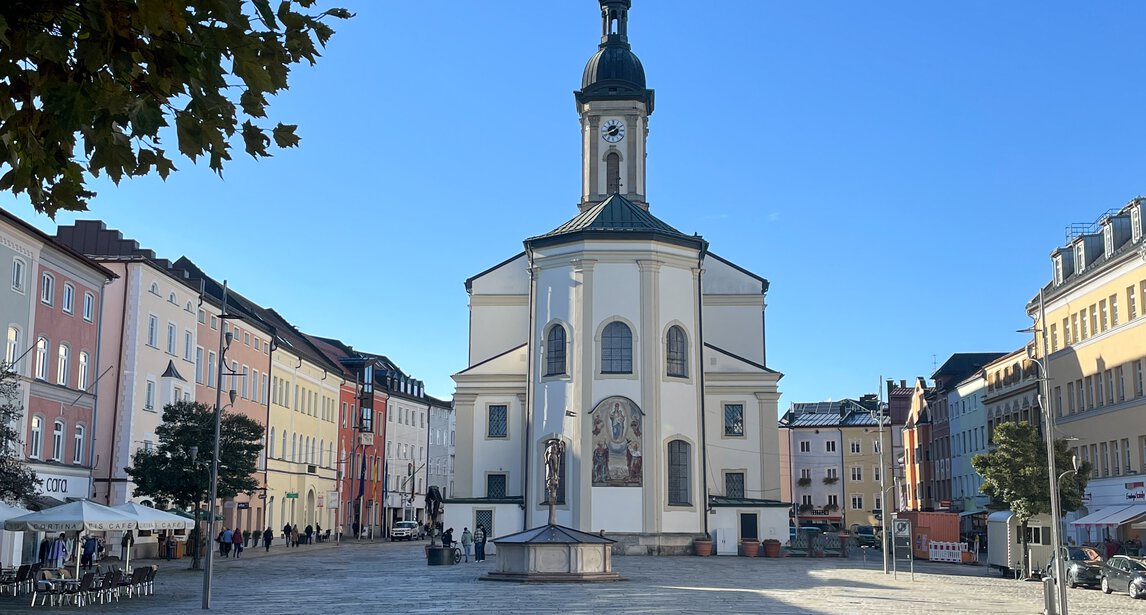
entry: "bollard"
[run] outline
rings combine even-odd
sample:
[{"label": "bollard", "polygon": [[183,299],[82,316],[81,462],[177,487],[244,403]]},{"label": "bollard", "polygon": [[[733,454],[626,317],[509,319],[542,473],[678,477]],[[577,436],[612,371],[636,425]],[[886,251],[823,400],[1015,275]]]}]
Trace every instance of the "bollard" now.
[{"label": "bollard", "polygon": [[1048,576],[1042,579],[1044,595],[1044,615],[1056,615],[1057,611],[1057,590],[1055,581],[1052,577]]}]

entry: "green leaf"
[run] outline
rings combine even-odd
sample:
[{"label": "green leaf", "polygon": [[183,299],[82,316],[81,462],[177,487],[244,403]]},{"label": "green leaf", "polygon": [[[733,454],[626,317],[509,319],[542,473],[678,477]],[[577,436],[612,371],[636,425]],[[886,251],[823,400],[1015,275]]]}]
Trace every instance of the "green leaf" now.
[{"label": "green leaf", "polygon": [[273,137],[276,145],[283,148],[290,147],[294,147],[299,144],[300,138],[295,133],[298,126],[279,123],[273,130]]},{"label": "green leaf", "polygon": [[276,20],[269,0],[252,0],[252,3],[267,26],[273,30],[278,28],[278,24]]}]

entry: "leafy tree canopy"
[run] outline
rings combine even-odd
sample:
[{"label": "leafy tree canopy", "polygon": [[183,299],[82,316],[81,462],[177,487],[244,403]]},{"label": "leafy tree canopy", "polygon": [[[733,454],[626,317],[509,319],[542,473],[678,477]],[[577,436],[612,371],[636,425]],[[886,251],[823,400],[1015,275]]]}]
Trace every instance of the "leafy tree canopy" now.
[{"label": "leafy tree canopy", "polygon": [[18,429],[23,412],[20,402],[18,375],[6,365],[0,364],[0,501],[15,502],[27,499],[35,495],[41,482],[30,468],[23,462],[21,434]]},{"label": "leafy tree canopy", "polygon": [[[139,449],[132,457],[132,467],[125,468],[136,485],[135,495],[148,497],[183,508],[206,499],[210,484],[209,476],[214,434],[214,413],[212,407],[196,402],[180,401],[164,407],[163,422],[155,431],[160,443],[152,450]],[[232,497],[241,492],[249,493],[259,486],[253,475],[257,470],[257,460],[262,447],[264,427],[256,421],[241,414],[224,413],[221,422],[219,477],[217,492],[220,498]],[[193,446],[198,448],[196,462],[192,462],[190,452]]]},{"label": "leafy tree canopy", "polygon": [[327,18],[350,18],[347,9],[314,10],[315,0],[282,0],[274,10],[268,0],[6,0],[0,3],[0,173],[0,190],[28,194],[35,209],[53,216],[57,210],[83,210],[94,193],[87,188],[87,178],[105,173],[114,181],[156,172],[164,180],[175,167],[160,138],[160,131],[173,123],[179,153],[193,160],[206,155],[211,169],[221,174],[235,134],[240,132],[245,151],[253,157],[270,156],[271,141],[279,148],[297,146],[296,125],[264,123],[269,97],[287,88],[290,67],[305,60],[313,65],[333,33]]}]

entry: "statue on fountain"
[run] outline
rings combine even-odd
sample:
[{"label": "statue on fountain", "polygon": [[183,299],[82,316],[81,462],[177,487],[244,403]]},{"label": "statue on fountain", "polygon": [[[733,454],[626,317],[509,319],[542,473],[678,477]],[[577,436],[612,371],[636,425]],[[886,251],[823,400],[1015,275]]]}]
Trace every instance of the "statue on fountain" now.
[{"label": "statue on fountain", "polygon": [[437,485],[432,485],[427,488],[427,492],[425,498],[427,522],[427,531],[430,537],[430,548],[439,547],[438,538],[441,536],[442,508],[443,499]]},{"label": "statue on fountain", "polygon": [[558,488],[560,483],[560,475],[561,461],[565,451],[565,442],[557,438],[551,438],[545,441],[544,455],[545,471],[545,481],[548,498],[549,513],[548,520],[549,525],[557,525],[556,510]]}]

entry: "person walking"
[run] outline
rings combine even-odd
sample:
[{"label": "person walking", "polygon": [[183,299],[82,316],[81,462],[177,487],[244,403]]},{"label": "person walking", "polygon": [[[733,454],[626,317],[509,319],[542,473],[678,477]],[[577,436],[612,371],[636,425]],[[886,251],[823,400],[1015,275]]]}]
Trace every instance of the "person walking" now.
[{"label": "person walking", "polygon": [[233,531],[232,538],[232,542],[235,558],[239,558],[244,547],[241,529],[237,528]]},{"label": "person walking", "polygon": [[469,561],[470,550],[473,543],[473,536],[467,527],[463,529],[463,532],[461,538],[461,543],[463,548],[465,559],[465,563]]},{"label": "person walking", "polygon": [[299,530],[296,524],[291,527],[291,532],[292,546],[296,548],[299,546],[299,542],[300,536]]},{"label": "person walking", "polygon": [[453,534],[453,528],[449,528],[444,532],[442,536],[443,546],[448,548],[454,543]]},{"label": "person walking", "polygon": [[225,558],[228,557],[232,543],[232,530],[226,527],[221,533],[219,538],[220,544],[220,555]]},{"label": "person walking", "polygon": [[312,525],[308,524],[305,528],[304,532],[305,536],[305,544],[312,544],[312,539],[314,532],[314,528]]},{"label": "person walking", "polygon": [[62,567],[66,559],[67,553],[67,548],[66,535],[62,532],[58,537],[51,542],[48,553],[48,559],[49,567],[56,568]]},{"label": "person walking", "polygon": [[291,525],[288,523],[283,526],[283,538],[289,546],[290,541],[291,529]]},{"label": "person walking", "polygon": [[476,528],[473,536],[475,547],[475,561],[480,562],[484,561],[485,559],[486,532],[483,524],[478,524]]},{"label": "person walking", "polygon": [[[264,532],[262,536],[266,552],[269,552],[270,547],[273,540],[273,530],[269,525]],[[257,543],[256,546],[257,549]]]},{"label": "person walking", "polygon": [[323,541],[322,530],[321,525],[316,522],[315,527],[315,531],[316,539],[319,543]]},{"label": "person walking", "polygon": [[83,542],[82,547],[81,567],[86,570],[93,568],[93,560],[98,544],[94,536],[88,534]]}]

